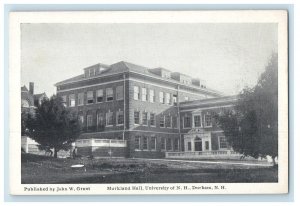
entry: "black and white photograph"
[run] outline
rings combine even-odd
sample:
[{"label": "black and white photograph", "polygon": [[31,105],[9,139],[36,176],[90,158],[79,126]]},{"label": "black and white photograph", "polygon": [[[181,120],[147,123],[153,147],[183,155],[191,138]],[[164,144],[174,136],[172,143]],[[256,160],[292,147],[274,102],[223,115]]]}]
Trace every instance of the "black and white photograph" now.
[{"label": "black and white photograph", "polygon": [[16,50],[11,49],[10,90],[15,91],[11,97],[14,114],[11,120],[14,124],[10,137],[11,181],[13,194],[181,194],[288,193],[288,128],[287,27],[287,12],[279,11],[189,11],[173,12],[167,11],[145,12],[62,12],[52,13],[16,12],[11,14],[11,42]]}]

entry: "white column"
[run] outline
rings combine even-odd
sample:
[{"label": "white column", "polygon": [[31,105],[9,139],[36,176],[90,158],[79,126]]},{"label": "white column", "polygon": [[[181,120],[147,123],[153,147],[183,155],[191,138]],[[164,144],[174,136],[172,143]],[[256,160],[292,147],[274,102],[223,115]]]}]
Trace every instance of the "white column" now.
[{"label": "white column", "polygon": [[194,142],[195,137],[193,136],[190,138],[191,142],[191,151],[195,152],[195,140]]}]

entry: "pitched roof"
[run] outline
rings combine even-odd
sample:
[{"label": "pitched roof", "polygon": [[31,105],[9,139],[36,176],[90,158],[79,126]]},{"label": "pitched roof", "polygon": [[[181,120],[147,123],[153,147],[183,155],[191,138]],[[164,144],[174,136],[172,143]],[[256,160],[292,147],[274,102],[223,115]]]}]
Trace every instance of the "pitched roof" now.
[{"label": "pitched roof", "polygon": [[[101,73],[101,74],[106,75],[132,71],[137,72],[142,74],[146,74],[153,75],[157,77],[158,76],[151,73],[150,73],[146,67],[141,66],[127,62],[123,61],[119,61],[121,62],[118,62],[109,66],[108,69],[102,72]],[[56,86],[73,82],[86,79],[83,74],[80,75],[76,76],[57,83],[54,85]],[[86,68],[85,69],[93,67],[101,66],[103,64],[97,64]]]},{"label": "pitched roof", "polygon": [[84,74],[82,74],[77,76],[61,81],[56,83],[55,86],[62,84],[65,84],[80,80],[83,80],[84,78]]},{"label": "pitched roof", "polygon": [[21,86],[21,91],[26,92],[28,92],[29,91],[25,85],[22,87]]},{"label": "pitched roof", "polygon": [[34,94],[34,98],[35,100],[39,99],[43,96],[47,96],[46,95],[45,91],[44,93],[36,94]]},{"label": "pitched roof", "polygon": [[[97,64],[84,68],[85,70],[89,68],[97,68],[101,67],[108,68],[100,73],[102,74],[98,77],[101,77],[101,75],[107,75],[119,73],[128,72],[135,72],[144,75],[153,76],[151,77],[159,78],[163,80],[166,80],[162,77],[150,71],[153,69],[138,65],[128,62],[124,61],[120,61],[111,65],[102,64],[102,63]],[[56,82],[55,86],[59,86],[59,85],[71,83],[83,80],[90,79],[85,77],[84,73],[80,75],[76,76],[57,83]],[[219,95],[223,95],[220,92],[209,88],[200,88],[200,89],[215,93]],[[167,79],[168,82],[178,83],[178,81],[174,79]],[[164,68],[160,67],[158,68],[163,69],[168,71],[170,71]],[[196,86],[194,85],[189,85],[192,86]],[[187,76],[189,75],[184,75]]]}]

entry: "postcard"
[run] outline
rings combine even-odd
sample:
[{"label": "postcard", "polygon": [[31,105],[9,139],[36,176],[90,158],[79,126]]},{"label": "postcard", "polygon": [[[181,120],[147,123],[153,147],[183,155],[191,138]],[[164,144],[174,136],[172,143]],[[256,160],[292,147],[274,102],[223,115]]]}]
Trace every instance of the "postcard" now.
[{"label": "postcard", "polygon": [[90,195],[187,194],[288,194],[288,27],[287,10],[219,10],[215,11],[137,11],[11,12],[9,18],[9,114],[10,135],[9,160],[10,194],[15,195]]}]

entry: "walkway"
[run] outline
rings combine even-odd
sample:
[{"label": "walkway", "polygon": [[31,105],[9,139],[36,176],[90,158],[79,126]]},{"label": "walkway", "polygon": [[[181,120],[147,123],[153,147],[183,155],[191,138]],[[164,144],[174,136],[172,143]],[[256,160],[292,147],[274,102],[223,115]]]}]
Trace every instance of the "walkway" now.
[{"label": "walkway", "polygon": [[132,158],[135,159],[147,160],[154,161],[158,161],[163,162],[161,161],[170,162],[175,162],[192,163],[210,164],[218,164],[235,165],[253,166],[261,166],[263,167],[270,166],[268,167],[273,166],[272,164],[267,162],[261,163],[251,163],[244,161],[239,162],[231,161],[217,161],[211,160],[213,161],[194,160],[183,160],[165,159],[155,159],[137,158]]}]

